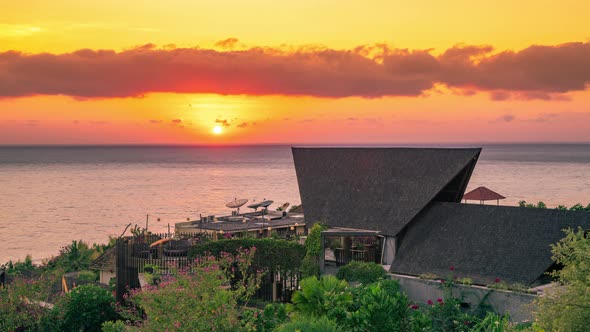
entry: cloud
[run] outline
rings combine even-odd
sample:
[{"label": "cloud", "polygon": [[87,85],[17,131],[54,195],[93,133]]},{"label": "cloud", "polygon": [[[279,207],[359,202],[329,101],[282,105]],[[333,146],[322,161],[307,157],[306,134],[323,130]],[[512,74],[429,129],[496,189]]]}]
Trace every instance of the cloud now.
[{"label": "cloud", "polygon": [[239,41],[237,38],[235,38],[231,37],[224,40],[219,41],[214,45],[220,48],[227,49],[233,49]]},{"label": "cloud", "polygon": [[[455,46],[435,56],[430,50],[400,50],[381,45],[343,50],[316,47],[284,48],[257,47],[240,50],[218,50],[194,48],[159,48],[150,44],[122,51],[85,49],[63,54],[27,54],[15,51],[0,52],[0,96],[5,98],[35,95],[67,95],[78,98],[139,97],[151,92],[192,93],[309,96],[329,98],[355,97],[374,98],[389,96],[420,96],[438,84],[445,85],[454,91],[465,91],[466,95],[482,91],[489,92],[493,100],[502,100],[506,98],[560,100],[569,92],[585,90],[590,82],[590,43],[579,42],[550,46],[532,46],[519,51],[494,52],[490,46]],[[218,43],[220,47],[230,48],[237,43],[237,39],[230,38]]]},{"label": "cloud", "polygon": [[162,120],[155,120],[151,119],[153,120],[149,120],[149,123],[154,124],[159,124],[163,122]]},{"label": "cloud", "polygon": [[493,121],[491,122],[494,122],[499,123],[497,122],[503,123],[501,122],[507,123],[511,122],[515,120],[515,116],[510,114],[505,114]]},{"label": "cloud", "polygon": [[180,119],[174,119],[170,121],[174,124],[178,124],[182,123],[182,120]]},{"label": "cloud", "polygon": [[217,123],[223,126],[224,127],[228,127],[232,124],[226,119],[217,119],[216,118],[215,123]]},{"label": "cloud", "polygon": [[249,125],[248,124],[247,122],[243,122],[237,125],[235,126],[239,128],[243,128]]}]

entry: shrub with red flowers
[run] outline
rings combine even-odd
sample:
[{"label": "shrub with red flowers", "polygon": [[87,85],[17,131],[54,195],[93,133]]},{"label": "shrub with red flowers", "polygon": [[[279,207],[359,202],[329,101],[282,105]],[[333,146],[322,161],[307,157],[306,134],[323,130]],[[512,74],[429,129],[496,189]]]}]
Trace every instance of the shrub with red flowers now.
[{"label": "shrub with red flowers", "polygon": [[247,272],[256,251],[255,247],[248,249],[239,248],[235,254],[221,253],[220,259],[211,255],[200,257],[190,269],[176,271],[170,275],[163,277],[159,285],[131,291],[127,299],[133,304],[141,308],[145,315],[145,319],[141,323],[141,330],[152,331],[164,331],[172,328],[176,331],[239,331],[244,329],[240,318],[246,309],[248,301],[259,286],[260,274],[253,274]]},{"label": "shrub with red flowers", "polygon": [[18,277],[12,282],[4,287],[0,287],[0,331],[31,330],[36,330],[41,318],[45,315],[48,310],[39,304],[48,300],[51,285],[53,282],[54,275],[45,274],[39,279],[33,279]]}]

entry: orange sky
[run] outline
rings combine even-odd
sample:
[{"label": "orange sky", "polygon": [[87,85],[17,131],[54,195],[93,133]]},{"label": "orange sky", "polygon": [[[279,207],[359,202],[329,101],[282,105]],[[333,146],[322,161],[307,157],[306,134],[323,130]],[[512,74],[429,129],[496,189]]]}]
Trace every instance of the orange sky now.
[{"label": "orange sky", "polygon": [[[540,141],[545,142],[590,142],[590,92],[590,24],[587,20],[590,3],[582,1],[497,1],[475,6],[473,1],[254,1],[227,0],[207,1],[106,1],[21,1],[4,4],[0,22],[0,144],[86,144],[151,143],[176,144],[327,143],[407,143]],[[220,135],[212,134],[215,126],[223,128]]]}]

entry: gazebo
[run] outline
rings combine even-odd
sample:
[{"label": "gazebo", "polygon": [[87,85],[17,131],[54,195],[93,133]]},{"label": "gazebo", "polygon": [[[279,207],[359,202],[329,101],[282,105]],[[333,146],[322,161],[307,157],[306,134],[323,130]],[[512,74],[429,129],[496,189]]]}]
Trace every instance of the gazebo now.
[{"label": "gazebo", "polygon": [[481,186],[467,193],[463,197],[466,203],[468,199],[469,200],[476,200],[480,201],[480,204],[484,204],[484,201],[493,200],[497,200],[497,205],[499,205],[499,200],[507,198],[485,187]]}]

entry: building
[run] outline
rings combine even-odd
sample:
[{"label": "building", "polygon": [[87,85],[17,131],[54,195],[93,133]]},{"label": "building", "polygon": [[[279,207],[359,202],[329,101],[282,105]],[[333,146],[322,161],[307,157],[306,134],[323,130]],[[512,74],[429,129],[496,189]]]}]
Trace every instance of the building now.
[{"label": "building", "polygon": [[239,237],[247,235],[253,237],[269,237],[275,234],[281,237],[301,236],[307,234],[306,226],[303,214],[294,212],[268,211],[263,212],[259,211],[255,212],[217,217],[212,216],[204,217],[200,220],[176,223],[175,229],[178,234],[197,233],[204,233],[218,238],[229,237]]},{"label": "building", "polygon": [[449,268],[453,266],[455,276],[471,278],[475,284],[486,285],[498,280],[530,287],[547,282],[546,272],[554,268],[550,247],[564,236],[563,229],[580,227],[590,230],[590,213],[557,210],[469,204],[462,204],[461,200],[480,154],[481,148],[446,149],[422,148],[292,148],[302,203],[305,207],[305,221],[309,225],[319,221],[334,229],[331,234],[354,236],[360,229],[363,236],[372,235],[381,239],[380,256],[376,258],[393,273],[412,276],[425,274],[448,275]]}]

